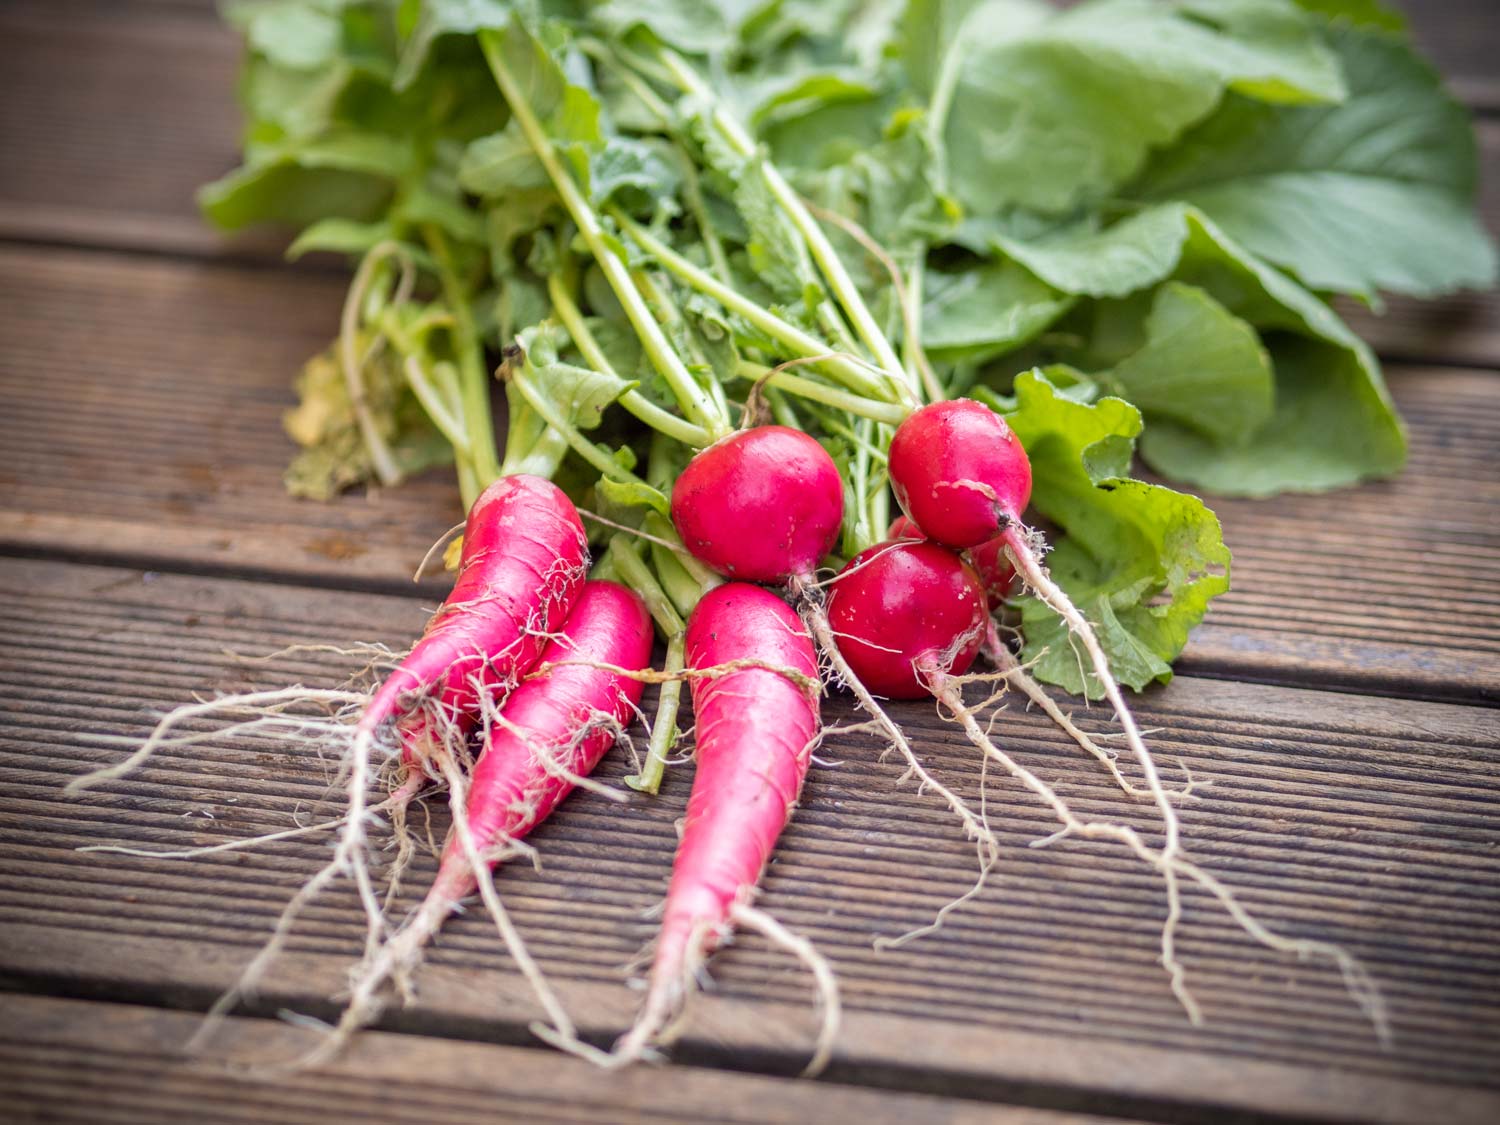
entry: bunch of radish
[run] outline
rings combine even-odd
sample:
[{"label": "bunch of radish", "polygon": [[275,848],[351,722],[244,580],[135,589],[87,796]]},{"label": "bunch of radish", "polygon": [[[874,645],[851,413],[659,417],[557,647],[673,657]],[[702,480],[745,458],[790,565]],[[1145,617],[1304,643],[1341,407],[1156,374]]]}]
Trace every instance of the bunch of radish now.
[{"label": "bunch of radish", "polygon": [[[653,86],[671,85],[714,141],[704,152],[736,152],[774,205],[806,268],[804,316],[762,300],[723,261],[706,266],[674,248],[670,223],[645,224],[616,203],[591,199],[572,148],[559,144],[537,99],[567,80],[561,67],[519,27],[475,36],[514,126],[551,186],[561,214],[545,319],[510,338],[490,341],[512,410],[503,462],[494,447],[478,327],[456,300],[465,280],[440,229],[424,230],[439,295],[419,305],[416,253],[384,244],[370,251],[354,284],[379,346],[400,352],[413,390],[453,445],[468,509],[453,590],[409,652],[372,692],[306,691],[217,701],[226,708],[299,700],[355,708],[344,730],[348,815],[316,828],[339,832],[332,858],[289,904],[266,946],[214,1014],[257,985],[302,908],[338,877],[354,880],[366,913],[367,942],[343,1017],[314,1057],[325,1057],[381,1011],[392,990],[406,991],[424,948],[462,899],[478,893],[547,1016],[537,1035],[609,1066],[650,1056],[679,1021],[701,966],[741,926],[759,931],[812,969],[826,1016],[810,1068],[828,1062],[840,1012],[834,971],[812,946],[754,904],[759,882],[809,775],[825,690],[847,688],[923,790],[939,795],[993,863],[1000,844],[983,819],[929,772],[882,700],[931,700],[988,759],[1037,796],[1068,835],[1117,840],[1161,875],[1169,904],[1161,961],[1190,1016],[1198,1016],[1173,944],[1183,880],[1207,890],[1259,941],[1284,952],[1330,956],[1383,1032],[1381,1001],[1359,963],[1340,948],[1272,933],[1185,852],[1175,805],[1186,793],[1165,786],[1090,622],[1046,570],[1042,538],[1025,523],[1034,481],[1026,450],[1000,413],[978,400],[948,397],[909,326],[899,352],[827,232],[705,81],[668,50],[648,66],[615,57],[645,105],[674,113]],[[694,774],[641,1013],[610,1051],[583,1041],[508,917],[491,871],[578,786],[624,800],[589,776],[641,708],[646,683],[660,684],[647,759],[632,785],[653,794],[676,740],[680,688],[688,684],[695,720]],[[1160,847],[1121,823],[1083,818],[993,739],[964,690],[975,675],[1021,690],[1161,817]],[[1144,785],[1138,786],[1052,701],[1002,640],[1001,614],[1026,591],[1063,620],[1115,713]],[[386,812],[399,829],[407,802],[445,788],[453,820],[434,882],[411,916],[393,925],[378,898],[368,857],[371,826]],[[684,326],[706,308],[743,338],[733,370],[710,361],[705,335]],[[77,784],[118,776],[155,749],[196,705],[168,718],[136,756]],[[604,311],[633,336],[631,353],[599,330]],[[369,792],[384,760],[392,795],[372,805]],[[398,259],[406,272],[380,286],[381,271]],[[660,668],[652,668],[654,634],[665,646]],[[588,431],[612,427],[613,449]],[[650,372],[651,395],[627,367]],[[459,394],[441,390],[455,368]],[[973,671],[983,653],[995,672]]]}]

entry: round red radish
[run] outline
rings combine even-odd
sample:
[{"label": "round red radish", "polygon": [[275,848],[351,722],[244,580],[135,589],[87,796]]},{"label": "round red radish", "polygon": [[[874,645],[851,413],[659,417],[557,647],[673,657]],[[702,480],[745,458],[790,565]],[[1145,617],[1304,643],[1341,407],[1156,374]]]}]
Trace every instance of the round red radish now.
[{"label": "round red radish", "polygon": [[671,500],[671,518],[689,552],[720,574],[747,581],[772,584],[811,575],[836,542],[843,516],[844,489],[837,466],[823,447],[808,435],[786,427],[770,425],[737,432],[698,453],[675,482]]},{"label": "round red radish", "polygon": [[986,592],[989,606],[994,609],[1010,597],[1015,586],[1017,574],[1016,569],[1005,552],[1005,540],[998,536],[966,551],[966,559],[980,577]]},{"label": "round red radish", "polygon": [[1012,521],[1019,520],[1029,501],[1032,483],[1030,463],[1018,438],[1000,416],[979,402],[961,399],[927,405],[914,413],[897,428],[889,449],[889,471],[893,489],[905,513],[933,540],[958,550],[973,547],[997,536]]},{"label": "round red radish", "polygon": [[934,543],[904,540],[879,543],[856,556],[832,583],[826,611],[843,657],[870,692],[896,699],[921,698],[929,694],[921,671],[932,666],[960,676],[971,666],[981,646],[987,614],[985,591],[979,576],[958,555]]},{"label": "round red radish", "polygon": [[893,520],[888,530],[887,539],[896,540],[925,540],[927,537],[910,517],[901,514]]},{"label": "round red radish", "polygon": [[[966,560],[981,578],[991,610],[998,607],[1010,596],[1015,584],[1016,570],[1006,554],[1003,537],[997,536],[965,552]],[[922,540],[927,538],[910,517],[903,515],[898,517],[890,524],[887,539]]]}]

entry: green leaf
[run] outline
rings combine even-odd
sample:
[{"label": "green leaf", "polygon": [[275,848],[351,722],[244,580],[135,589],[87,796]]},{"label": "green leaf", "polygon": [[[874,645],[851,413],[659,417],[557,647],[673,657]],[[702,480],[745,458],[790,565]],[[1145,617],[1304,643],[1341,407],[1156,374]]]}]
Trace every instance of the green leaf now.
[{"label": "green leaf", "polygon": [[623,482],[603,477],[595,487],[599,494],[612,503],[624,507],[642,507],[656,512],[663,516],[669,516],[669,502],[667,496],[657,489],[641,482]]},{"label": "green leaf", "polygon": [[971,237],[988,232],[990,243],[1060,291],[1094,297],[1122,297],[1158,282],[1169,275],[1179,261],[1187,232],[1185,216],[1181,208],[1159,207],[1139,212],[1101,230],[1091,220],[1070,224],[1031,240],[1013,235],[1004,224],[969,223],[965,230]]},{"label": "green leaf", "polygon": [[605,410],[627,392],[639,386],[636,381],[562,362],[556,359],[556,344],[544,330],[528,329],[520,334],[517,341],[525,355],[525,369],[533,384],[556,408],[566,422],[583,430],[595,429],[602,421]]},{"label": "green leaf", "polygon": [[224,18],[243,33],[250,48],[280,66],[308,70],[327,66],[338,58],[341,38],[341,26],[337,14],[323,10],[322,5],[301,0],[234,0],[222,7]]},{"label": "green leaf", "polygon": [[1379,0],[1296,0],[1300,7],[1333,23],[1372,28],[1399,34],[1404,34],[1408,26],[1403,15]]},{"label": "green leaf", "polygon": [[738,11],[746,6],[729,0],[654,0],[644,4],[636,0],[605,0],[592,9],[589,16],[610,34],[623,37],[638,29],[647,29],[664,43],[693,54],[729,51],[737,41]]},{"label": "green leaf", "polygon": [[936,360],[981,362],[1011,351],[1033,340],[1072,306],[1076,299],[1057,291],[1014,262],[999,259],[954,274],[935,271],[927,273],[922,316],[922,341],[929,354]]},{"label": "green leaf", "polygon": [[290,148],[277,155],[260,154],[257,160],[200,189],[198,198],[205,215],[224,229],[238,229],[255,222],[278,221],[300,226],[328,217],[375,220],[389,201],[407,153],[397,145],[363,144],[344,145],[329,141]]},{"label": "green leaf", "polygon": [[670,157],[663,152],[660,146],[647,141],[612,135],[603,146],[592,154],[590,164],[590,185],[593,203],[600,208],[617,195],[643,202],[648,211],[664,206],[675,211],[674,198],[681,182],[681,173]]},{"label": "green leaf", "polygon": [[1184,200],[1194,204],[1244,247],[1290,270],[1310,287],[1368,296],[1380,289],[1428,297],[1463,287],[1488,287],[1495,281],[1496,251],[1472,210],[1477,178],[1475,146],[1466,111],[1443,91],[1437,73],[1398,39],[1383,33],[1346,30],[1332,36],[1352,88],[1349,100],[1335,107],[1275,108],[1232,96],[1218,112],[1152,163],[1131,193],[1136,198]]},{"label": "green leaf", "polygon": [[475,140],[465,149],[458,171],[459,184],[467,191],[485,198],[502,199],[516,192],[551,187],[550,179],[516,122],[512,121],[503,130]]},{"label": "green leaf", "polygon": [[1142,441],[1142,456],[1160,473],[1204,490],[1227,495],[1266,497],[1289,491],[1308,492],[1344,487],[1367,478],[1393,475],[1403,465],[1406,451],[1404,430],[1387,397],[1373,357],[1363,344],[1341,349],[1314,339],[1279,332],[1266,337],[1276,377],[1275,410],[1269,422],[1254,433],[1246,444],[1235,446],[1212,445],[1200,433],[1163,421],[1153,421]]},{"label": "green leaf", "polygon": [[529,0],[421,0],[416,21],[405,42],[393,80],[394,87],[399,91],[411,85],[422,71],[437,39],[449,35],[469,35],[484,29],[500,29],[509,25],[514,14],[533,20],[537,13],[537,4]]},{"label": "green leaf", "polygon": [[1100,233],[1077,230],[1029,244],[1002,237],[996,242],[1053,286],[1064,291],[1120,294],[1146,288],[1170,278],[1204,290],[1230,313],[1263,332],[1282,331],[1308,339],[1297,355],[1312,357],[1298,363],[1274,362],[1276,414],[1249,441],[1230,450],[1187,431],[1168,437],[1169,423],[1154,423],[1142,445],[1153,466],[1174,479],[1230,495],[1270,495],[1280,491],[1321,491],[1395,473],[1405,463],[1405,435],[1373,354],[1322,301],[1283,274],[1246,252],[1198,211],[1182,204],[1166,204],[1144,211]]},{"label": "green leaf", "polygon": [[944,133],[952,191],[973,214],[989,214],[1014,205],[1058,213],[1097,197],[1136,174],[1151,147],[1163,145],[1211,111],[1227,88],[1278,101],[1328,101],[1343,95],[1335,59],[1319,42],[1309,19],[1288,0],[1241,0],[1231,3],[1168,4],[1149,0],[1098,0],[1040,20],[1033,5],[990,1],[965,22],[966,55],[961,59]]},{"label": "green leaf", "polygon": [[345,95],[354,73],[350,67],[339,62],[308,71],[279,65],[261,56],[252,55],[246,59],[239,83],[239,95],[249,120],[248,135],[251,144],[311,138],[335,126],[340,99]]},{"label": "green leaf", "polygon": [[310,252],[320,251],[356,255],[362,255],[383,240],[393,237],[395,230],[389,221],[362,222],[341,218],[326,218],[313,223],[296,238],[286,251],[288,260],[295,260]]},{"label": "green leaf", "polygon": [[[1228,590],[1230,557],[1216,516],[1197,498],[1128,477],[1131,452],[1141,426],[1139,411],[1115,397],[1085,405],[1062,396],[1040,372],[1030,372],[1016,380],[1017,407],[1006,418],[1029,451],[1035,482],[1032,507],[1063,533],[1046,561],[1052,574],[1096,629],[1118,681],[1136,689],[1171,678],[1171,667],[1212,598]],[[1026,661],[1035,661],[1038,678],[1098,698],[1101,686],[1091,674],[1085,679],[1061,618],[1034,597],[1021,598]]]},{"label": "green leaf", "polygon": [[1146,343],[1099,378],[1103,384],[1138,407],[1147,418],[1147,440],[1143,448],[1153,467],[1151,438],[1162,419],[1195,433],[1211,446],[1243,445],[1272,418],[1275,383],[1270,361],[1253,328],[1231,313],[1201,289],[1171,281],[1159,288],[1145,324]]}]

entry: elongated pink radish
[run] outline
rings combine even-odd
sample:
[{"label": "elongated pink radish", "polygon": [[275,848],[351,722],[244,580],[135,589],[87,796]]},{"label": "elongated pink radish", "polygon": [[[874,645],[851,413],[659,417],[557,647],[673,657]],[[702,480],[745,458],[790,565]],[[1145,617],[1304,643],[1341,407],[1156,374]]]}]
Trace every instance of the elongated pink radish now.
[{"label": "elongated pink radish", "polygon": [[772,585],[809,576],[835,544],[843,517],[844,491],[837,465],[817,441],[802,432],[775,424],[739,431],[697,453],[677,480],[671,498],[671,518],[687,549],[702,562],[727,577]]},{"label": "elongated pink radish", "polygon": [[534,663],[548,632],[565,620],[587,572],[587,541],[577,511],[559,487],[539,476],[517,475],[496,480],[475,502],[466,521],[460,565],[454,587],[414,647],[376,692],[361,719],[361,726],[372,730],[404,709],[403,704],[413,693],[437,691],[440,703],[455,716],[477,714],[480,695],[511,680]]},{"label": "elongated pink radish", "polygon": [[[801,620],[782,600],[766,590],[743,583],[729,583],[706,594],[695,609],[686,632],[687,667],[704,674],[691,680],[696,732],[696,771],[664,909],[648,994],[636,1025],[618,1042],[614,1058],[621,1063],[640,1057],[661,1034],[686,998],[697,968],[738,922],[764,926],[783,944],[789,942],[804,959],[809,949],[749,907],[759,880],[800,792],[820,729],[816,653]],[[815,1064],[826,1057],[826,1043],[820,1043]]]},{"label": "elongated pink radish", "polygon": [[[1004,536],[997,536],[964,552],[965,559],[981,579],[991,609],[998,609],[1014,592],[1017,577],[1015,568],[1005,553]],[[920,540],[928,538],[910,517],[902,515],[892,521],[887,535],[887,539],[913,539]]]},{"label": "elongated pink radish", "polygon": [[537,665],[540,673],[516,686],[487,730],[485,743],[467,783],[451,755],[440,758],[453,797],[455,820],[436,877],[422,904],[398,933],[367,958],[354,982],[351,999],[336,1029],[311,1060],[329,1057],[353,1032],[376,1016],[382,1007],[381,988],[393,977],[403,978],[418,965],[424,947],[463,897],[481,889],[511,952],[535,987],[552,1022],[552,1038],[576,1042],[572,1023],[548,989],[504,912],[488,875],[505,847],[524,837],[548,817],[581,778],[587,778],[633,716],[643,691],[643,680],[629,675],[649,666],[653,632],[650,616],[638,595],[614,583],[595,580],[584,584],[560,633],[548,641]]},{"label": "elongated pink radish", "polygon": [[[456,585],[414,647],[376,691],[355,727],[347,786],[349,804],[333,857],[289,900],[272,933],[237,981],[211,1008],[192,1043],[201,1044],[242,995],[252,992],[280,952],[301,911],[343,873],[353,878],[366,918],[366,956],[374,957],[388,928],[375,892],[365,855],[372,745],[380,728],[391,719],[406,720],[397,727],[407,777],[385,805],[399,818],[407,801],[431,777],[457,769],[442,732],[433,729],[434,717],[461,738],[478,720],[482,694],[499,694],[535,663],[548,634],[563,623],[587,575],[587,542],[577,512],[562,490],[543,478],[520,474],[501,478],[486,489],[470,508]],[[415,709],[424,700],[434,705],[426,715]]]},{"label": "elongated pink radish", "polygon": [[897,699],[926,698],[930,673],[938,669],[956,677],[968,671],[983,643],[988,614],[984,588],[979,576],[955,553],[929,541],[906,539],[879,543],[858,554],[831,583],[826,612],[842,654],[863,685],[874,693]]}]

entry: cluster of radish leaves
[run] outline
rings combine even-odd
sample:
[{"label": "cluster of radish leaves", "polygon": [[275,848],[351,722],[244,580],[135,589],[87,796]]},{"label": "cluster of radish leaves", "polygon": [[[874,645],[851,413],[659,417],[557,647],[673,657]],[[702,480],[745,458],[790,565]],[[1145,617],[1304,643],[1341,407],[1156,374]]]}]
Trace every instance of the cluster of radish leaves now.
[{"label": "cluster of radish leaves", "polygon": [[[225,227],[272,219],[301,228],[292,252],[381,253],[352,297],[340,343],[307,365],[287,428],[305,448],[287,478],[294,491],[316,495],[455,458],[466,498],[499,470],[550,474],[582,502],[628,524],[656,515],[695,435],[719,432],[691,416],[617,298],[495,82],[480,41],[492,35],[597,225],[599,242],[657,288],[651,314],[698,386],[737,406],[760,371],[751,357],[795,358],[765,325],[671,276],[643,239],[727,284],[779,323],[891,367],[839,313],[795,221],[759,172],[766,159],[828,219],[821,226],[903,366],[949,393],[976,396],[1004,413],[1027,447],[1035,474],[1033,510],[1056,528],[1052,573],[1097,626],[1119,680],[1134,687],[1163,679],[1212,597],[1227,589],[1229,557],[1213,513],[1196,498],[1130,477],[1134,453],[1165,478],[1219,493],[1259,495],[1337,487],[1400,469],[1406,440],[1373,356],[1326,303],[1335,292],[1374,302],[1381,291],[1427,295],[1492,281],[1495,255],[1472,215],[1476,156],[1467,118],[1407,43],[1399,19],[1371,0],[1098,0],[1061,12],[1030,0],[657,0],[648,6],[616,0],[239,0],[227,9],[249,45],[240,91],[248,116],[244,166],[204,191],[205,211]],[[763,399],[772,416],[818,433],[850,481],[845,554],[883,536],[889,501],[877,455],[883,423],[843,408],[831,362],[852,382],[866,369],[828,360],[777,375]],[[1090,688],[1049,609],[1019,600],[1027,651],[1040,677],[1078,692]],[[508,360],[509,433],[502,465],[486,405],[492,364],[519,340]],[[748,124],[763,148],[737,152],[714,122],[720,111]],[[667,60],[684,56],[712,93],[674,88]],[[560,325],[571,316],[586,326],[591,355]],[[342,357],[352,354],[364,381],[358,404]],[[786,390],[801,378],[820,398]]]}]

